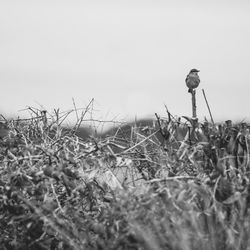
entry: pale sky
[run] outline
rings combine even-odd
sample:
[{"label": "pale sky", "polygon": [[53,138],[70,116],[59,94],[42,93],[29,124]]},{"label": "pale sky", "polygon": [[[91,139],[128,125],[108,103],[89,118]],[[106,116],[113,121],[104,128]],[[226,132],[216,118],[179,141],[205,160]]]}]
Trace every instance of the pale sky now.
[{"label": "pale sky", "polygon": [[28,114],[20,111],[28,106],[40,108],[39,104],[49,111],[59,107],[63,112],[73,108],[72,98],[74,98],[78,108],[84,108],[92,98],[95,98],[94,107],[94,116],[103,119],[131,119],[135,117],[154,116],[155,112],[162,116],[166,116],[164,103],[174,116],[191,116],[191,98],[187,91],[185,79],[190,69],[195,68],[200,70],[201,83],[197,91],[197,114],[202,119],[209,116],[202,94],[202,88],[204,88],[215,120],[234,119],[232,120],[250,119],[250,1],[245,0],[209,1],[166,1],[154,0],[150,1],[130,0],[123,1],[49,0],[38,1],[32,0],[0,0],[0,83],[1,88],[0,113],[23,116]]}]

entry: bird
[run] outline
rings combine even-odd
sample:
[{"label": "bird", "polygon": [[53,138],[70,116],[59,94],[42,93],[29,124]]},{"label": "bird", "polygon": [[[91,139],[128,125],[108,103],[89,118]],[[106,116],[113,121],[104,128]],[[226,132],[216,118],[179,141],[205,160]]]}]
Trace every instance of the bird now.
[{"label": "bird", "polygon": [[199,70],[195,69],[191,69],[188,75],[187,76],[185,81],[188,88],[189,88],[188,92],[191,93],[192,93],[193,90],[199,86],[200,80],[198,73],[199,72],[200,72]]}]

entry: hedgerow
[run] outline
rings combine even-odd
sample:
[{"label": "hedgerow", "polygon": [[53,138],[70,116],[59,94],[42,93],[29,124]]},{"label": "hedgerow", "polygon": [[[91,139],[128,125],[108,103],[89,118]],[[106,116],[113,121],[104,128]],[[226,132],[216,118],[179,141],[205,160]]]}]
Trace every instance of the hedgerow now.
[{"label": "hedgerow", "polygon": [[194,127],[190,119],[185,124],[169,115],[167,120],[157,117],[154,126],[133,126],[124,134],[123,127],[119,127],[114,133],[84,140],[75,135],[77,126],[73,129],[64,129],[58,117],[52,121],[46,117],[46,111],[30,119],[6,121],[9,129],[8,135],[0,140],[0,249],[153,249],[249,249],[248,237],[250,228],[249,218],[249,126],[244,123],[234,125],[230,122],[216,125],[205,122]]}]

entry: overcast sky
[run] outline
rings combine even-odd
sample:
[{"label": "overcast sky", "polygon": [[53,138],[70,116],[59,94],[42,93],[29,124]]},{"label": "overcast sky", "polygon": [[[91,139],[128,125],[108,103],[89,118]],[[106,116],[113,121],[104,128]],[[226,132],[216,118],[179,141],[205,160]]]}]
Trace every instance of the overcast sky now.
[{"label": "overcast sky", "polygon": [[199,68],[201,83],[197,91],[197,112],[201,119],[209,116],[202,93],[204,87],[215,120],[232,119],[250,119],[250,1],[236,0],[219,1],[215,0],[205,1],[162,1],[158,0],[146,1],[132,0],[120,1],[52,0],[34,1],[36,0],[8,1],[0,0],[0,84],[1,88],[0,113],[25,116],[26,112],[19,112],[28,106],[40,108],[39,104],[49,111],[56,107],[66,111],[73,108],[72,98],[74,98],[78,108],[84,108],[93,97],[94,99],[95,117],[106,119],[127,119],[136,117],[153,116],[155,112],[165,116],[164,103],[173,114],[191,116],[191,98],[185,85],[185,78],[191,68]]}]

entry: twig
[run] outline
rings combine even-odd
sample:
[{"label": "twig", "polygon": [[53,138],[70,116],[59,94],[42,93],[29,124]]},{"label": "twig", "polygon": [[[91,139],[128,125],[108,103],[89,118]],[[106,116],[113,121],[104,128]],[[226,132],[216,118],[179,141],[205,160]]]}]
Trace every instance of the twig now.
[{"label": "twig", "polygon": [[122,154],[126,153],[130,151],[135,148],[141,144],[146,141],[160,131],[158,130],[156,131],[141,141],[133,146],[122,152],[120,153]]},{"label": "twig", "polygon": [[29,118],[21,118],[10,120],[14,122],[27,121],[32,121],[36,119],[40,119],[44,117],[41,115],[40,116]]},{"label": "twig", "polygon": [[[166,109],[168,116],[168,120],[169,122],[172,121],[172,119],[175,121],[177,121],[177,119],[169,111],[167,107],[166,104],[164,104],[165,108]],[[171,119],[171,118],[173,118]]]},{"label": "twig", "polygon": [[248,145],[246,135],[245,137],[246,145],[247,159],[246,165],[246,169],[249,170],[249,146]]},{"label": "twig", "polygon": [[54,197],[55,197],[58,207],[63,214],[64,212],[61,205],[57,195],[55,191],[54,185],[53,184],[51,180],[50,183]]},{"label": "twig", "polygon": [[79,118],[76,106],[74,98],[72,98],[74,108],[76,115],[77,120],[79,120]]},{"label": "twig", "polygon": [[160,123],[160,118],[156,112],[155,114],[159,128],[160,132],[163,137],[164,138],[165,138],[165,134],[162,128],[161,121]]},{"label": "twig", "polygon": [[[38,160],[42,158],[42,155],[36,155],[32,156],[18,157],[17,157],[10,159],[0,161],[3,163],[7,162],[8,163],[17,161],[16,162],[27,160],[33,159],[34,160]],[[13,157],[12,155],[11,157]]]},{"label": "twig", "polygon": [[83,119],[82,122],[91,122],[106,123],[121,124],[121,125],[126,124],[126,122],[122,122],[111,120],[106,120],[92,119]]},{"label": "twig", "polygon": [[206,102],[207,107],[209,112],[212,124],[215,125],[211,112],[207,99],[205,93],[204,89],[202,89],[203,95]]},{"label": "twig", "polygon": [[197,179],[197,177],[191,176],[177,176],[173,177],[161,178],[153,179],[145,182],[147,183],[151,183],[158,182],[167,181],[182,180],[188,180]]},{"label": "twig", "polygon": [[93,97],[87,106],[85,110],[85,112],[84,110],[81,114],[81,116],[77,122],[73,130],[74,131],[80,130],[78,129],[80,128],[82,121],[83,123],[83,120],[86,114],[89,110],[94,101],[94,99]]}]

